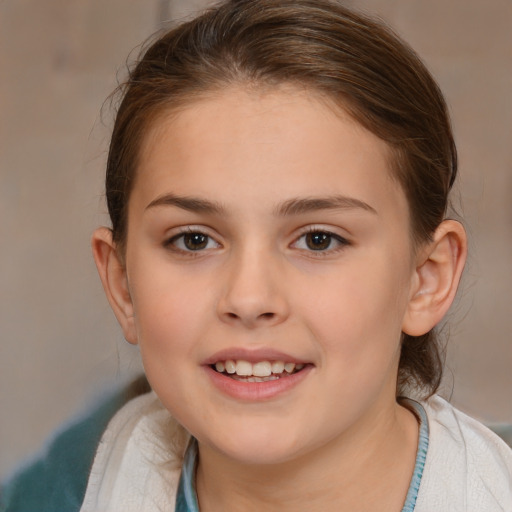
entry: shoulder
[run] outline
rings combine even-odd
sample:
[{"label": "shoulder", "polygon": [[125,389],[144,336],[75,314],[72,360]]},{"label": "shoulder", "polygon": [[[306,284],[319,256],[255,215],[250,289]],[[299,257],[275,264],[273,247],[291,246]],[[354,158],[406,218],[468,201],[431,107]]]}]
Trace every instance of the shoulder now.
[{"label": "shoulder", "polygon": [[81,511],[114,510],[133,511],[174,510],[175,501],[184,454],[190,438],[188,432],[176,421],[153,392],[135,398],[122,407],[111,420],[100,441],[89,477]]},{"label": "shoulder", "polygon": [[487,468],[500,469],[510,477],[512,473],[512,450],[501,438],[480,422],[455,408],[440,396],[434,396],[424,404],[429,422],[430,435],[433,451],[438,447],[449,450],[466,457],[468,462],[479,462],[469,468],[471,472],[477,472],[484,476]]},{"label": "shoulder", "polygon": [[144,380],[140,380],[125,389],[109,396],[80,419],[68,425],[55,434],[39,455],[31,462],[21,469],[2,485],[0,497],[0,511],[5,512],[54,512],[58,510],[74,511],[79,510],[84,496],[89,474],[99,441],[110,420],[125,403],[148,387]]},{"label": "shoulder", "polygon": [[512,510],[512,451],[508,445],[488,428],[455,408],[439,396],[434,396],[422,404],[428,416],[429,436],[429,445],[422,479],[418,496],[417,507],[418,512],[425,510],[477,511],[484,512]]},{"label": "shoulder", "polygon": [[152,392],[133,399],[122,407],[111,420],[102,437],[95,456],[82,505],[81,512],[101,510],[146,511],[174,509],[175,499],[185,451],[191,436],[170,414],[161,403],[155,394]]}]

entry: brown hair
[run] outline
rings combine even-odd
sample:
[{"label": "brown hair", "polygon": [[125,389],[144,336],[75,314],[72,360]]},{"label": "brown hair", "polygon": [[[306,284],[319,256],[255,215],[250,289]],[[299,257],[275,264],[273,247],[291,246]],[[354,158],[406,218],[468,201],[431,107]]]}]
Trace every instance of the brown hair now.
[{"label": "brown hair", "polygon": [[[106,190],[114,240],[122,251],[127,231],[127,206],[136,173],[141,143],[148,128],[158,115],[191,102],[198,95],[233,84],[270,87],[282,84],[293,84],[319,93],[334,101],[367,129],[388,143],[392,151],[392,170],[407,195],[411,216],[411,234],[416,244],[428,241],[446,214],[449,191],[456,177],[457,155],[445,102],[435,81],[413,50],[382,23],[352,11],[331,0],[230,0],[163,34],[154,42],[132,69],[126,82],[120,87],[123,95],[117,114],[107,162]],[[443,362],[436,335],[432,331],[420,337],[403,336],[398,379],[398,394],[411,385],[433,394],[440,384]]]}]

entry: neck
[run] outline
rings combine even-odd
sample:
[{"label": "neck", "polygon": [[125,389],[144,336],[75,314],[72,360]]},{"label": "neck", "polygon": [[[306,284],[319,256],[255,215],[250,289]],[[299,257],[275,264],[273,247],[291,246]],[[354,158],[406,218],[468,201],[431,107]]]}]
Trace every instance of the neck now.
[{"label": "neck", "polygon": [[390,410],[367,428],[360,428],[359,424],[348,432],[306,455],[278,464],[255,465],[238,462],[199,444],[199,464],[197,474],[197,490],[201,512],[278,510],[282,512],[298,512],[314,510],[359,512],[374,509],[383,512],[398,512],[402,509],[414,468],[418,441],[418,425],[413,413],[394,403]]}]

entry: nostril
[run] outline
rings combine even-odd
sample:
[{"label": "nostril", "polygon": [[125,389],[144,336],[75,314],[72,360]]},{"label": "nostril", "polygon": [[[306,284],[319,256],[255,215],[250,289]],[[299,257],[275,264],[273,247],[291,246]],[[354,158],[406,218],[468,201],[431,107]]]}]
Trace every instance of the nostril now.
[{"label": "nostril", "polygon": [[270,319],[274,317],[274,313],[270,312],[266,312],[268,313],[262,313],[260,316],[260,317],[268,319]]}]

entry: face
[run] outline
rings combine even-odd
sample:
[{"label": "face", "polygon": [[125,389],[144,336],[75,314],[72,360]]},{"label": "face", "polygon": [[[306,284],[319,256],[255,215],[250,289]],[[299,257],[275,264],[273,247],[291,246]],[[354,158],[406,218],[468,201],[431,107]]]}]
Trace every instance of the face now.
[{"label": "face", "polygon": [[139,343],[147,376],[164,405],[199,440],[200,446],[229,459],[253,463],[274,463],[292,460],[367,432],[396,408],[395,394],[400,338],[414,270],[407,203],[401,187],[391,176],[388,146],[346,115],[315,96],[291,89],[262,93],[231,89],[194,103],[177,114],[159,119],[146,138],[129,207],[125,268],[134,317],[127,338]]}]

